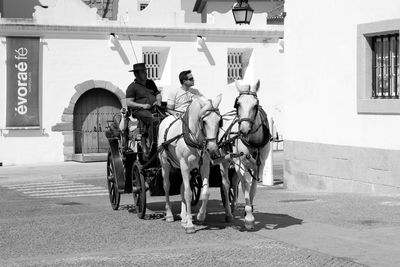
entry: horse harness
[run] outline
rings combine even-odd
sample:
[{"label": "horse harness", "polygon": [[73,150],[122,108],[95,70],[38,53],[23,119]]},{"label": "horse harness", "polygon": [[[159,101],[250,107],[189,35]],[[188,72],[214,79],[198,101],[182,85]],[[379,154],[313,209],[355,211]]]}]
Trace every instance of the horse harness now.
[{"label": "horse harness", "polygon": [[[176,141],[182,137],[184,138],[185,143],[189,146],[197,149],[201,151],[199,162],[199,169],[201,168],[203,161],[203,156],[205,148],[208,142],[218,139],[218,136],[214,138],[205,138],[203,142],[199,142],[198,140],[195,140],[193,132],[189,129],[189,120],[188,109],[182,118],[176,118],[169,126],[166,130],[164,134],[164,141],[161,146],[158,152],[165,150],[168,155],[168,160],[171,165],[170,159],[174,160],[168,149],[169,144]],[[173,124],[180,119],[182,120],[182,133],[168,140],[167,141],[167,136],[169,131]],[[209,115],[213,112],[217,113],[221,118],[219,123],[219,127],[222,127],[222,117],[219,112],[219,108],[211,108],[206,111],[204,115],[201,116],[200,120],[201,122]],[[203,123],[201,123],[200,128],[204,136],[205,136]],[[178,166],[180,165],[175,161],[174,163]]]},{"label": "horse harness", "polygon": [[[249,118],[238,118],[238,116],[234,119],[221,139],[222,140],[219,144],[219,146],[226,150],[228,149],[232,150],[232,145],[238,138],[242,141],[245,146],[251,150],[256,150],[256,152],[245,156],[247,160],[251,161],[252,158],[256,159],[257,173],[255,177],[253,173],[250,168],[247,169],[248,173],[252,176],[253,180],[259,181],[259,169],[261,164],[260,155],[260,150],[272,140],[272,137],[268,127],[269,125],[267,115],[266,113],[259,104],[259,100],[256,93],[249,91],[241,92],[235,100],[234,106],[237,114],[239,105],[238,101],[241,95],[251,95],[255,97],[257,101],[256,107],[256,111],[253,119]],[[262,128],[264,138],[261,143],[251,142],[248,137],[244,137],[240,132],[235,133],[231,132],[233,125],[237,123],[239,124],[244,121],[248,121],[251,125],[252,128],[259,113],[260,117],[261,123],[257,128],[250,131],[250,134],[255,133],[261,128]],[[240,157],[244,155],[243,152],[239,153],[231,153],[231,159]],[[233,137],[227,138],[232,134],[234,134]]]},{"label": "horse harness", "polygon": [[240,124],[241,122],[246,121],[250,123],[252,126],[254,123],[255,119],[257,116],[259,108],[259,100],[257,97],[257,96],[256,92],[248,91],[244,91],[246,92],[241,92],[237,98],[235,100],[234,107],[238,112],[239,105],[238,101],[241,96],[244,95],[250,95],[254,96],[257,102],[256,103],[255,108],[256,106],[256,111],[253,119],[249,118],[239,118],[238,122],[240,126]]}]

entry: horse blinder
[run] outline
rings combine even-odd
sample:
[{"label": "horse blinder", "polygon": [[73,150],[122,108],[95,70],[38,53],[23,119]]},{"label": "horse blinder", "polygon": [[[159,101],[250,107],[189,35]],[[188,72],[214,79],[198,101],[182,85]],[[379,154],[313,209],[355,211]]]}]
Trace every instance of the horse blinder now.
[{"label": "horse blinder", "polygon": [[234,108],[237,109],[239,105],[238,102],[239,97],[238,96],[235,100],[234,104]]}]

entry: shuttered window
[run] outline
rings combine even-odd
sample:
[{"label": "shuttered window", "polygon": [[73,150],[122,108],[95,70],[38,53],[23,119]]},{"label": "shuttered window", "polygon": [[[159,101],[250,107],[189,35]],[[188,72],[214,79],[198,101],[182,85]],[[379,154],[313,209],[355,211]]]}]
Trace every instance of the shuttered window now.
[{"label": "shuttered window", "polygon": [[399,98],[399,56],[399,34],[391,34],[387,35],[376,36],[372,38],[373,49],[372,52],[372,98]]},{"label": "shuttered window", "polygon": [[145,63],[147,70],[147,78],[153,80],[160,80],[161,77],[159,76],[161,75],[160,70],[160,65],[159,60],[160,52],[150,51],[146,51],[148,52],[143,52],[143,62]]},{"label": "shuttered window", "polygon": [[227,67],[227,74],[228,82],[232,82],[235,80],[239,79],[243,79],[243,53],[241,52],[228,52]]}]

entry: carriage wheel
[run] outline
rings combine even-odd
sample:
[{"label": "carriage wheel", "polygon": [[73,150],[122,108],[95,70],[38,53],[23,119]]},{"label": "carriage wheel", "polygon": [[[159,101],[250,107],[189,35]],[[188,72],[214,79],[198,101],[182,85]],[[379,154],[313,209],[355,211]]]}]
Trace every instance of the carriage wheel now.
[{"label": "carriage wheel", "polygon": [[[142,137],[141,141],[138,145],[138,154],[140,162],[143,164],[150,160],[152,156],[156,153],[157,149],[157,145],[154,143],[151,144],[149,148],[146,143],[146,138]],[[147,148],[147,149],[143,149],[143,147]],[[146,152],[144,151],[146,150]]]},{"label": "carriage wheel", "polygon": [[199,173],[198,174],[192,175],[190,181],[190,185],[192,192],[192,196],[191,205],[193,206],[197,205],[198,202],[200,198],[200,195],[202,187],[202,179]]},{"label": "carriage wheel", "polygon": [[146,211],[146,186],[144,176],[141,172],[141,165],[137,159],[133,164],[132,169],[132,175],[133,195],[134,203],[136,207],[137,214],[140,219],[144,219]]},{"label": "carriage wheel", "polygon": [[111,150],[108,151],[107,164],[107,183],[110,202],[113,210],[118,210],[120,202],[120,195],[116,179],[115,172],[115,167],[111,154]]}]

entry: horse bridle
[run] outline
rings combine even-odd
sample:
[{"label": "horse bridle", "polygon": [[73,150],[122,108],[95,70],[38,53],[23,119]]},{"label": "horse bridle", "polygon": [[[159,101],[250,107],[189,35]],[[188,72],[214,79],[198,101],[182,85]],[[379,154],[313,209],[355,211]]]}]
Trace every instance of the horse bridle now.
[{"label": "horse bridle", "polygon": [[241,92],[237,98],[236,99],[234,104],[234,108],[235,108],[237,113],[238,113],[238,109],[239,105],[238,101],[241,96],[244,95],[250,95],[254,96],[257,101],[256,107],[256,111],[253,119],[249,118],[239,118],[238,120],[239,126],[241,122],[246,121],[250,123],[252,128],[258,113],[259,105],[259,100],[256,93],[255,92],[247,91],[245,92]]},{"label": "horse bridle", "polygon": [[[203,123],[200,123],[200,128],[204,136],[206,137],[204,130],[203,122],[205,118],[213,112],[217,113],[220,117],[219,126],[219,128],[222,127],[222,117],[218,108],[209,108],[211,109],[207,109],[204,114],[200,117],[200,121]],[[205,138],[205,142],[206,144],[211,141],[217,140],[218,138],[218,132],[217,135],[215,138]]]}]

